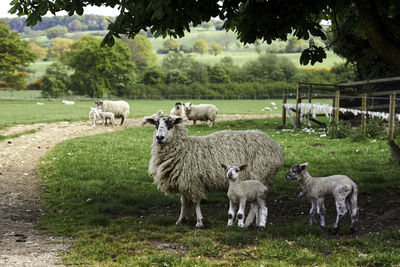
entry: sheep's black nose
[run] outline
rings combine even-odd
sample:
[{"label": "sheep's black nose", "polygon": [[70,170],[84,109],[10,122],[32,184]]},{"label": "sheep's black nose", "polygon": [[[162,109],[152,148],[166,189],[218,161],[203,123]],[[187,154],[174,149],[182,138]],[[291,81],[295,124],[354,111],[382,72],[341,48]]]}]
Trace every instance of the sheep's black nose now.
[{"label": "sheep's black nose", "polygon": [[159,141],[163,140],[165,137],[163,136],[156,136],[156,139]]}]

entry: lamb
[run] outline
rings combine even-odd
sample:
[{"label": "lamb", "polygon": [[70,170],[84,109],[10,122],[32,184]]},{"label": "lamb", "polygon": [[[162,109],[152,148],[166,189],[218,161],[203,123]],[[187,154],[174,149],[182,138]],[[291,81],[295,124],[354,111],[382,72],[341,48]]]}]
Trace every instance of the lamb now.
[{"label": "lamb", "polygon": [[89,112],[89,118],[91,122],[92,126],[97,125],[98,123],[98,119],[100,118],[100,114],[99,111],[102,111],[96,108],[91,107],[91,110]]},{"label": "lamb", "polygon": [[102,119],[103,123],[103,125],[106,125],[107,124],[107,120],[109,120],[113,127],[115,123],[115,118],[114,113],[110,112],[104,112],[100,110],[99,109],[99,113]]},{"label": "lamb", "polygon": [[130,109],[130,107],[128,103],[124,101],[102,101],[101,100],[94,102],[97,104],[97,108],[101,109],[104,112],[111,112],[113,113],[115,118],[121,118],[121,125],[123,125],[124,120],[128,117]]},{"label": "lamb", "polygon": [[187,117],[186,116],[184,106],[181,102],[176,102],[174,107],[171,109],[170,114],[170,115],[179,116],[184,119],[182,120],[184,121],[188,121]]},{"label": "lamb", "polygon": [[62,100],[62,104],[69,105],[73,105],[76,103],[74,101]]},{"label": "lamb", "polygon": [[[227,194],[229,198],[228,226],[232,225],[238,205],[240,206],[237,214],[239,227],[248,227],[253,222],[255,214],[256,220],[256,225],[259,230],[264,229],[267,221],[268,210],[265,203],[267,195],[268,188],[259,181],[255,180],[240,181],[238,178],[240,172],[246,169],[248,165],[243,165],[239,167],[235,165],[226,166],[225,164],[220,164],[224,169],[229,180],[229,186]],[[244,225],[244,214],[246,202],[250,202],[252,212],[250,212]]]},{"label": "lamb", "polygon": [[351,221],[350,229],[354,232],[356,229],[358,221],[357,213],[358,213],[357,201],[358,189],[356,184],[348,177],[344,175],[333,175],[328,177],[318,178],[314,178],[308,173],[307,169],[308,163],[304,163],[297,165],[293,165],[290,170],[286,175],[286,180],[298,180],[302,190],[310,201],[312,205],[310,212],[310,224],[314,224],[319,214],[320,218],[320,226],[325,229],[325,207],[324,203],[326,195],[330,194],[334,196],[337,213],[336,221],[333,227],[333,232],[337,233],[343,218],[348,211],[350,213]]},{"label": "lamb", "polygon": [[241,174],[241,180],[249,180],[253,177],[268,186],[272,183],[274,176],[283,164],[284,155],[281,147],[264,133],[257,130],[235,131],[227,130],[221,131],[205,136],[188,136],[186,128],[181,124],[183,119],[179,117],[163,116],[159,118],[149,118],[147,122],[156,126],[153,140],[152,149],[148,172],[153,177],[158,189],[166,194],[181,194],[181,210],[177,225],[181,224],[186,216],[187,204],[190,199],[195,205],[197,219],[196,228],[203,228],[203,218],[200,207],[201,200],[206,198],[206,194],[208,190],[228,191],[228,181],[220,165],[228,161],[243,162],[249,162],[247,169]]},{"label": "lamb", "polygon": [[218,111],[215,105],[209,104],[205,104],[193,105],[192,103],[188,102],[186,103],[185,104],[185,113],[188,120],[193,120],[193,125],[196,125],[196,121],[198,120],[202,121],[206,121],[210,120],[210,124],[209,127],[213,127]]}]

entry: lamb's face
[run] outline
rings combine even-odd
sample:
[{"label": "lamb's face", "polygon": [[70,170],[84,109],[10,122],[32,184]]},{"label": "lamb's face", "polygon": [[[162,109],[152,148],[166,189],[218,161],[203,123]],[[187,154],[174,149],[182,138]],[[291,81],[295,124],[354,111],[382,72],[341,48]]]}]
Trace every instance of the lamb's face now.
[{"label": "lamb's face", "polygon": [[182,107],[182,103],[181,102],[177,102],[175,105],[176,110],[180,110]]},{"label": "lamb's face", "polygon": [[286,178],[288,181],[293,180],[298,180],[301,173],[305,170],[306,170],[308,163],[304,163],[302,164],[298,164],[291,166],[290,170],[289,171],[286,175]]},{"label": "lamb's face", "polygon": [[102,109],[103,105],[103,101],[96,101],[95,104],[96,104],[98,109]]},{"label": "lamb's face", "polygon": [[183,118],[177,117],[166,116],[162,116],[158,118],[149,118],[145,121],[156,126],[155,141],[156,139],[157,143],[161,145],[169,143],[172,140],[173,136],[173,127],[177,124],[181,123]]},{"label": "lamb's face", "polygon": [[244,165],[239,167],[235,165],[231,165],[227,166],[223,164],[221,164],[221,168],[222,167],[225,169],[227,178],[232,181],[234,181],[238,178],[240,171],[246,169],[247,165]]}]

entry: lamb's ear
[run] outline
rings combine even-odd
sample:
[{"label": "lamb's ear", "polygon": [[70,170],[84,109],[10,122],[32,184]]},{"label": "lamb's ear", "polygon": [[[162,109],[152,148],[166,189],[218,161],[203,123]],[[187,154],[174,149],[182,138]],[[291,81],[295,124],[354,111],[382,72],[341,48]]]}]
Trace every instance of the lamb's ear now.
[{"label": "lamb's ear", "polygon": [[308,164],[308,162],[302,164],[300,164],[300,167],[301,171],[305,170],[307,168]]},{"label": "lamb's ear", "polygon": [[228,167],[224,164],[220,164],[222,165],[220,166],[226,170],[227,168]]},{"label": "lamb's ear", "polygon": [[158,119],[152,118],[146,118],[146,122],[150,124],[155,125]]},{"label": "lamb's ear", "polygon": [[240,171],[242,171],[246,169],[247,167],[247,165],[243,165],[239,167]]},{"label": "lamb's ear", "polygon": [[179,117],[174,118],[174,122],[175,126],[177,124],[179,124],[183,122],[183,119],[182,118],[178,116]]}]

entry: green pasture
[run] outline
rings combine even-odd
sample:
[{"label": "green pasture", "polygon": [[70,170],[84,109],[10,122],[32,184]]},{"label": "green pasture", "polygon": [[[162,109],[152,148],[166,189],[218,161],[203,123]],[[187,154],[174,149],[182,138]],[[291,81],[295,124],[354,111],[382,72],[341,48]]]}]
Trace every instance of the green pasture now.
[{"label": "green pasture", "polygon": [[[61,121],[71,121],[88,120],[88,114],[91,107],[95,107],[95,103],[96,99],[90,100],[75,100],[75,105],[63,105],[60,98],[55,100],[0,100],[0,113],[2,116],[0,123],[0,128],[18,124],[28,124]],[[129,117],[134,118],[139,118],[153,114],[160,109],[169,114],[174,105],[177,101],[186,102],[191,102],[195,104],[208,103],[216,105],[220,114],[232,115],[239,114],[281,114],[282,106],[282,100],[278,99],[268,99],[266,100],[126,100],[131,106]],[[16,91],[15,94],[21,97],[30,97],[29,93],[37,91]],[[268,106],[272,108],[271,102],[275,102],[277,108],[270,111],[264,111],[264,107]],[[11,92],[0,91],[0,98],[5,94]],[[323,103],[331,103],[330,100],[317,101]],[[44,103],[38,106],[37,102]],[[295,103],[292,99],[288,101]]]},{"label": "green pasture", "polygon": [[[368,139],[361,142],[354,142],[350,139],[330,139],[321,136],[323,129],[315,128],[310,132],[290,129],[281,129],[280,120],[276,118],[219,122],[211,130],[204,124],[187,127],[190,135],[205,135],[222,129],[258,129],[264,131],[281,145],[285,152],[285,165],[276,177],[270,192],[271,197],[286,207],[292,207],[296,212],[290,221],[280,222],[278,216],[288,212],[277,205],[270,207],[267,227],[262,233],[254,229],[244,230],[236,227],[226,228],[228,205],[226,193],[211,193],[202,206],[206,229],[195,230],[194,208],[189,209],[189,223],[178,227],[174,224],[179,214],[180,203],[178,196],[166,196],[158,191],[147,171],[154,127],[129,128],[123,131],[75,139],[60,143],[41,160],[40,175],[46,185],[46,212],[40,221],[42,228],[54,235],[62,235],[74,238],[74,245],[63,254],[63,264],[75,266],[293,266],[397,266],[400,262],[400,232],[396,230],[362,235],[350,235],[347,225],[342,230],[343,236],[335,237],[315,226],[308,226],[308,201],[294,197],[299,193],[298,184],[284,180],[284,175],[292,164],[309,161],[309,172],[315,176],[324,176],[335,173],[347,174],[358,184],[361,197],[382,194],[399,186],[400,171],[392,159],[385,139]],[[327,207],[332,215],[326,224],[333,225],[334,207]],[[290,196],[294,202],[288,203]]]}]

